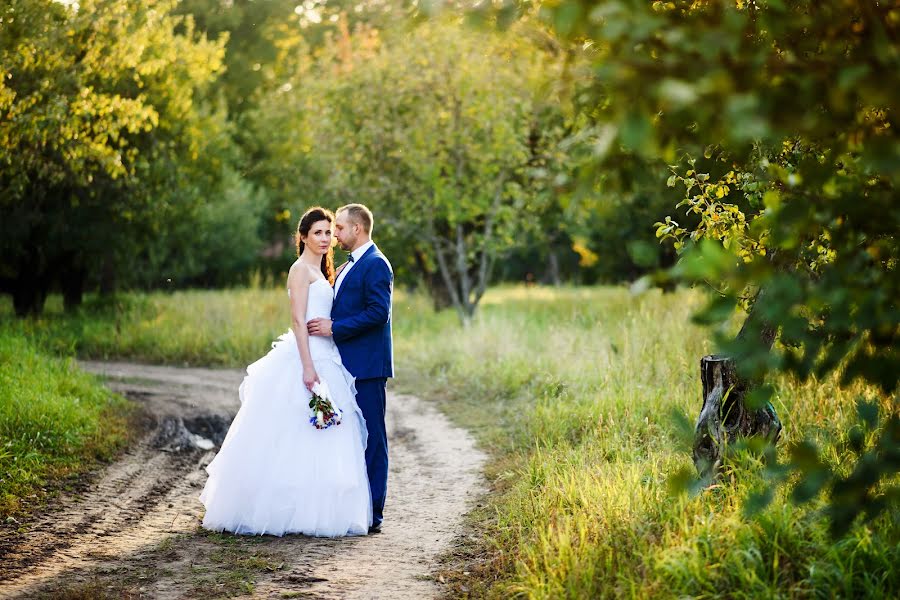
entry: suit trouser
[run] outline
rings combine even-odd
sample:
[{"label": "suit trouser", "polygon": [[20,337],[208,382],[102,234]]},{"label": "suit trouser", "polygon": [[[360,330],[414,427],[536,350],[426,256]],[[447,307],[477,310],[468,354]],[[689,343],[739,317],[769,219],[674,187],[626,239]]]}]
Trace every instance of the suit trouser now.
[{"label": "suit trouser", "polygon": [[388,467],[388,447],[385,423],[386,401],[386,378],[372,378],[370,379],[357,379],[355,385],[357,392],[357,402],[364,416],[368,433],[368,441],[365,453],[369,482],[373,505],[373,524],[380,524],[383,519],[383,510],[386,498]]}]

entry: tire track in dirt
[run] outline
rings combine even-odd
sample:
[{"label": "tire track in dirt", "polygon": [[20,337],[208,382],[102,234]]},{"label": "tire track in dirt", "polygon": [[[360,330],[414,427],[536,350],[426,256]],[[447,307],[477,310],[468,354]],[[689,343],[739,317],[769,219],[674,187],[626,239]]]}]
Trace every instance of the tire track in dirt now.
[{"label": "tire track in dirt", "polygon": [[230,551],[245,552],[228,564],[243,564],[245,554],[264,565],[253,575],[254,585],[242,590],[254,597],[279,597],[296,594],[305,598],[421,598],[436,597],[442,591],[431,575],[438,567],[437,559],[462,533],[462,517],[483,490],[481,472],[484,459],[471,438],[431,406],[414,397],[389,393],[387,422],[390,448],[389,490],[383,534],[334,540],[296,536],[251,538],[208,535],[198,528],[203,508],[197,498],[207,476],[203,469],[216,452],[195,447],[201,436],[219,443],[239,404],[237,392],[243,371],[149,366],[124,363],[83,362],[82,367],[106,377],[109,388],[139,401],[154,423],[149,432],[116,462],[103,471],[83,494],[65,496],[27,528],[27,532],[0,546],[0,597],[51,596],[86,584],[141,598],[213,597],[235,592],[227,580],[222,555]]}]

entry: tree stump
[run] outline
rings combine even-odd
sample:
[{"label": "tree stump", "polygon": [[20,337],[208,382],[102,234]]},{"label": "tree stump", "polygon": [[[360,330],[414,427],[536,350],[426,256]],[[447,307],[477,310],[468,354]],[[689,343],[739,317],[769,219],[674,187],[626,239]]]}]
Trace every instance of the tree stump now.
[{"label": "tree stump", "polygon": [[701,359],[701,375],[704,403],[696,424],[693,451],[694,464],[703,479],[714,477],[722,463],[727,445],[740,437],[761,436],[774,444],[780,435],[782,426],[771,403],[759,409],[748,409],[743,401],[749,391],[747,383],[737,375],[733,359],[724,356],[710,355]]}]

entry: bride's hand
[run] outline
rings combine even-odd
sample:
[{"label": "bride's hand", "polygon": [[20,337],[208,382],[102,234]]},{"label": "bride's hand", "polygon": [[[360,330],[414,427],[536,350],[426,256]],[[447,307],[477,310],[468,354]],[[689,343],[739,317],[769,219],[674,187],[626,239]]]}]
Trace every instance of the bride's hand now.
[{"label": "bride's hand", "polygon": [[303,381],[308,390],[312,391],[314,384],[320,381],[316,372],[315,369],[310,367],[311,368],[303,368]]}]

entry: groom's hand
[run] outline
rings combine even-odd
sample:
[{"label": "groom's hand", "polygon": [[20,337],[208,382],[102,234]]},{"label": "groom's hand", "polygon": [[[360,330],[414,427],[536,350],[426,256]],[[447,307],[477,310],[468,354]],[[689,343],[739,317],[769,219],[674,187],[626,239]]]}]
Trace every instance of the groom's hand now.
[{"label": "groom's hand", "polygon": [[330,337],[332,334],[332,320],[324,318],[316,318],[307,322],[308,335]]}]

